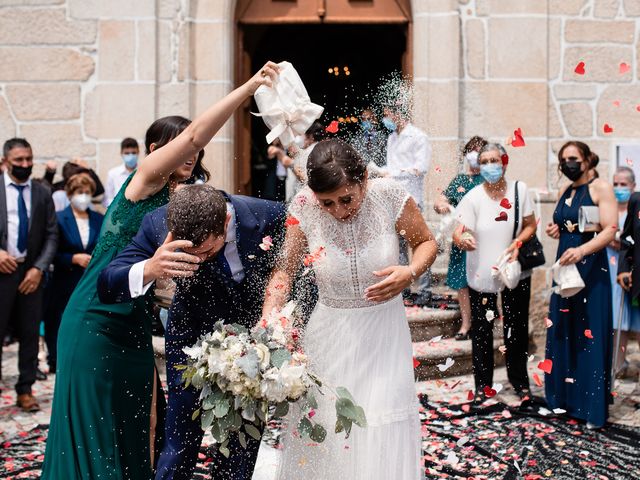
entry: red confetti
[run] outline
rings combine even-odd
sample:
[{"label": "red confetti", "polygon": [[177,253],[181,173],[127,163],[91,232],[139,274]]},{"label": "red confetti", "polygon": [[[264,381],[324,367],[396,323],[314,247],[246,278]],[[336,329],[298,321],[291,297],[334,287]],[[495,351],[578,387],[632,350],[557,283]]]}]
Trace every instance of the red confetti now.
[{"label": "red confetti", "polygon": [[500,212],[500,214],[495,219],[495,221],[499,222],[500,221],[507,221],[508,219],[507,213],[505,212]]},{"label": "red confetti", "polygon": [[636,106],[636,110],[640,112],[640,104]]},{"label": "red confetti", "polygon": [[509,161],[509,157],[506,153],[502,155],[501,158],[503,166],[504,166],[508,165]]},{"label": "red confetti", "polygon": [[620,74],[624,74],[630,70],[630,65],[624,62],[621,62],[619,66],[619,72]]},{"label": "red confetti", "polygon": [[295,217],[291,216],[289,216],[286,221],[285,224],[286,227],[297,225],[300,223]]},{"label": "red confetti", "polygon": [[559,309],[560,312],[564,313],[568,313],[569,311],[569,309]]},{"label": "red confetti", "polygon": [[483,390],[483,392],[487,398],[491,398],[495,396],[497,393],[497,391],[488,386],[485,386]]},{"label": "red confetti", "polygon": [[533,373],[532,378],[533,376],[534,381],[538,387],[542,387],[543,385],[543,384],[538,374],[537,373]]},{"label": "red confetti", "polygon": [[461,407],[462,411],[466,413],[468,413],[470,410],[470,405],[468,404],[463,404]]},{"label": "red confetti", "polygon": [[303,262],[306,267],[308,267],[313,263],[319,259],[324,253],[324,247],[319,247],[317,251],[311,254],[305,255]]},{"label": "red confetti", "polygon": [[541,362],[538,364],[538,368],[547,374],[550,374],[552,370],[553,363],[551,359],[545,359],[545,360]]},{"label": "red confetti", "polygon": [[474,398],[474,392],[471,390],[469,390],[467,395],[467,399],[470,401],[472,401]]},{"label": "red confetti", "polygon": [[585,63],[583,62],[579,62],[575,68],[574,71],[576,74],[583,75],[585,74]]},{"label": "red confetti", "polygon": [[615,100],[614,102],[613,100],[613,104],[615,107],[619,107],[620,106],[620,102],[619,100]]},{"label": "red confetti", "polygon": [[413,368],[415,369],[421,364],[419,360],[416,359],[418,358],[413,357]]},{"label": "red confetti", "polygon": [[503,208],[508,209],[512,208],[512,206],[508,199],[506,197],[501,200],[500,205]]},{"label": "red confetti", "polygon": [[606,134],[612,133],[613,131],[613,129],[609,124],[605,123],[603,127],[603,132]]},{"label": "red confetti", "polygon": [[584,332],[585,337],[589,339],[593,339],[594,338],[590,329],[586,329]]},{"label": "red confetti", "polygon": [[627,165],[632,166],[633,166],[633,160],[629,158],[626,158],[626,161]]},{"label": "red confetti", "polygon": [[334,120],[335,121],[330,122],[329,126],[327,126],[325,130],[329,133],[330,133],[334,134],[338,132],[339,128],[339,124],[338,121]]},{"label": "red confetti", "polygon": [[522,134],[521,128],[519,128],[514,131],[514,138],[511,143],[512,147],[523,147],[526,145],[523,137]]}]

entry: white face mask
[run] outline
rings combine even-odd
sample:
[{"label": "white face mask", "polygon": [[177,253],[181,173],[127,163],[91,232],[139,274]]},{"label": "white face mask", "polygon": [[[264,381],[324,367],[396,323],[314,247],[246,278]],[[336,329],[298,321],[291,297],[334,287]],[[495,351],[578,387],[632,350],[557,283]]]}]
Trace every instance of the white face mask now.
[{"label": "white face mask", "polygon": [[84,193],[82,194],[76,194],[71,197],[70,202],[74,208],[81,211],[85,211],[89,206],[91,202],[91,195]]},{"label": "white face mask", "polygon": [[298,148],[302,149],[305,148],[305,137],[301,135],[299,135],[294,138],[294,142]]},{"label": "white face mask", "polygon": [[465,157],[471,168],[478,168],[478,158],[479,156],[477,151],[471,151],[466,154]]}]

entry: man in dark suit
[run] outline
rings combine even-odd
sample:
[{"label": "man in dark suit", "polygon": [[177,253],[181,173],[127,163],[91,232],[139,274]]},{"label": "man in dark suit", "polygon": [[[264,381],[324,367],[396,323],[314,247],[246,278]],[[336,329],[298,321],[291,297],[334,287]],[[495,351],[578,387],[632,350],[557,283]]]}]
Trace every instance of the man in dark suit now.
[{"label": "man in dark suit", "polygon": [[[181,372],[174,367],[186,363],[187,359],[182,349],[193,345],[201,335],[211,331],[218,320],[252,327],[259,321],[267,281],[274,264],[276,247],[268,248],[264,238],[271,235],[276,246],[284,231],[285,208],[281,203],[222,193],[207,185],[185,186],[173,194],[169,204],[147,215],[132,243],[119,254],[100,275],[98,285],[100,300],[105,303],[126,302],[135,297],[147,294],[153,281],[164,278],[175,278],[177,285],[165,336],[166,344],[167,378],[169,392],[165,431],[165,444],[158,461],[156,479],[191,479],[203,435],[199,419],[192,420],[192,414],[199,406],[199,391],[192,388],[184,389],[181,383]],[[218,453],[214,456],[213,467],[214,478],[228,480],[249,480],[252,475],[260,441],[249,439],[245,450],[234,435],[229,445],[230,455],[228,459]]]},{"label": "man in dark suit", "polygon": [[20,342],[18,364],[19,376],[16,386],[17,404],[23,411],[37,411],[39,407],[32,393],[32,386],[36,378],[39,332],[39,324],[42,317],[42,301],[43,297],[42,276],[52,262],[57,246],[57,222],[51,193],[45,186],[30,180],[33,163],[32,148],[26,140],[14,137],[4,143],[2,161],[7,173],[0,175],[0,334],[4,335],[12,310],[17,336]]},{"label": "man in dark suit", "polygon": [[629,200],[627,210],[627,216],[624,225],[623,230],[620,234],[620,248],[618,262],[618,271],[617,280],[624,290],[631,291],[632,298],[635,299],[640,296],[640,245],[637,245],[640,240],[640,191],[632,194]]}]

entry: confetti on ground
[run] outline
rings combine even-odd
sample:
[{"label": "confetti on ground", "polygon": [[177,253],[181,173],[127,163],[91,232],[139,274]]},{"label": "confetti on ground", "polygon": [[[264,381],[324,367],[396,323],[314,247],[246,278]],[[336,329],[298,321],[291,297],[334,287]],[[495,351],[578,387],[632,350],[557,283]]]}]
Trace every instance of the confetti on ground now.
[{"label": "confetti on ground", "polygon": [[584,75],[585,73],[585,63],[581,61],[576,66],[574,70],[575,73],[579,75]]}]

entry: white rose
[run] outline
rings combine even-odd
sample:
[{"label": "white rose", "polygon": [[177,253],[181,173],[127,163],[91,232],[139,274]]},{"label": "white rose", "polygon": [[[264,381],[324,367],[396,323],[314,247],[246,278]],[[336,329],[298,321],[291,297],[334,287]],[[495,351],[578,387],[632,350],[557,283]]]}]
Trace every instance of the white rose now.
[{"label": "white rose", "polygon": [[258,344],[254,347],[259,360],[261,369],[265,369],[269,366],[270,358],[270,350],[266,345],[262,344]]}]

